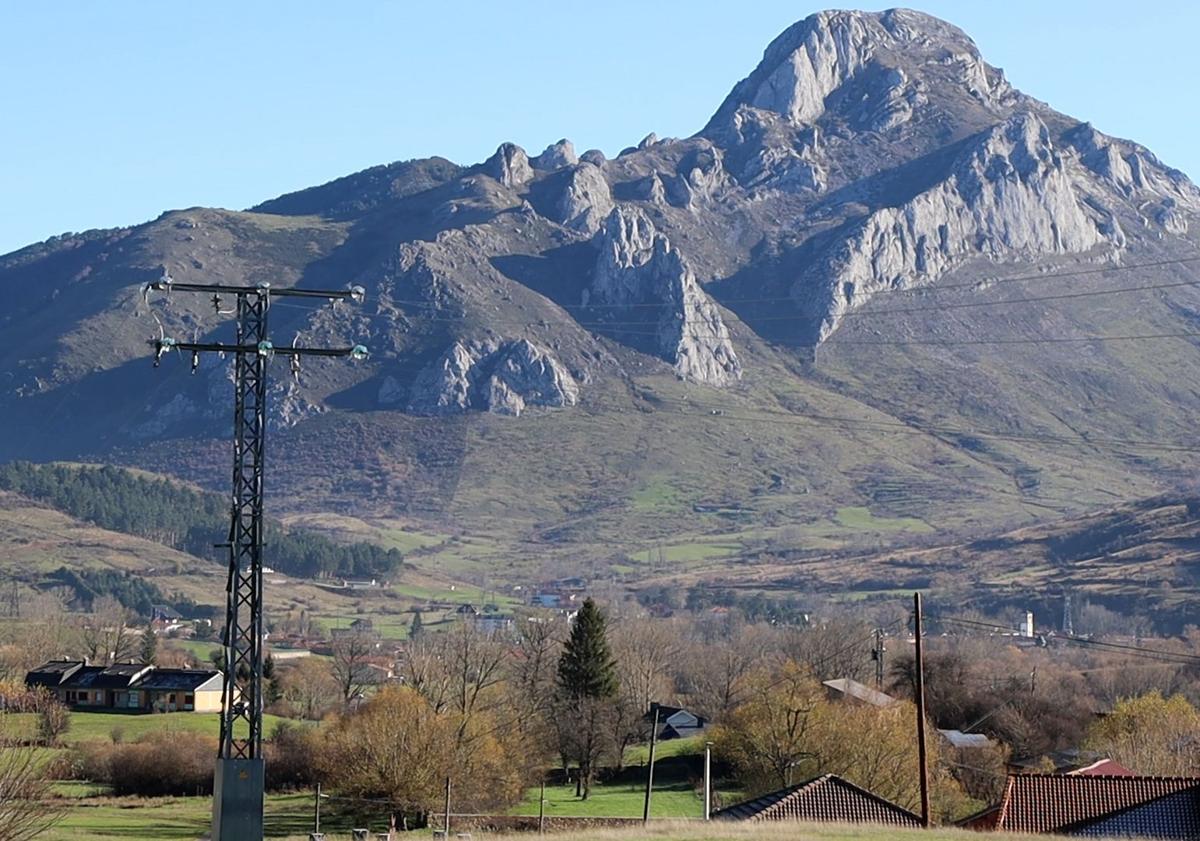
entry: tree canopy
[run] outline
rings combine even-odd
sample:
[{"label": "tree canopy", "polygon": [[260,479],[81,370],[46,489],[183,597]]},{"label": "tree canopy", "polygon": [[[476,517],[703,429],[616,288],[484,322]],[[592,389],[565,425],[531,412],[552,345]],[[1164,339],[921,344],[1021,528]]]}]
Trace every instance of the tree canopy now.
[{"label": "tree canopy", "polygon": [[[141,537],[202,558],[213,557],[212,545],[227,536],[229,527],[228,501],[220,494],[199,491],[162,479],[147,478],[113,466],[92,467],[51,464],[42,465],[18,461],[0,465],[0,489],[17,493],[102,528]],[[284,573],[301,577],[374,577],[392,574],[401,568],[403,561],[400,551],[366,543],[341,544],[311,532],[284,528],[280,522],[268,519],[264,538],[266,563]]]},{"label": "tree canopy", "polygon": [[611,652],[607,636],[607,621],[603,613],[590,597],[583,604],[576,618],[558,664],[558,686],[561,693],[569,699],[605,699],[614,697],[619,689],[615,660]]}]

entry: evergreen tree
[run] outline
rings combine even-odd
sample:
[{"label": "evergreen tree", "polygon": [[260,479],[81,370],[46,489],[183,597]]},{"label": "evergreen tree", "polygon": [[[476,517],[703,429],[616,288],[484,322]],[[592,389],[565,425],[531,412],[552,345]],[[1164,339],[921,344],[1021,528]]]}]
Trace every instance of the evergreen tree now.
[{"label": "evergreen tree", "polygon": [[618,680],[615,667],[615,660],[611,653],[607,637],[607,619],[592,599],[587,598],[577,615],[569,637],[559,661],[557,676],[560,693],[566,698],[573,700],[592,699],[601,700],[613,698],[618,692]]},{"label": "evergreen tree", "polygon": [[140,661],[144,664],[155,665],[157,656],[157,637],[151,623],[148,623],[143,632],[140,648]]},{"label": "evergreen tree", "polygon": [[562,708],[555,717],[558,728],[559,748],[563,757],[577,762],[576,794],[584,800],[588,798],[595,773],[609,744],[608,734],[614,718],[618,685],[615,660],[611,653],[607,637],[607,622],[603,613],[589,597],[578,613],[558,664],[557,675],[558,698]]},{"label": "evergreen tree", "polygon": [[417,640],[423,637],[424,633],[422,614],[421,609],[414,609],[414,614],[409,631],[409,640]]}]

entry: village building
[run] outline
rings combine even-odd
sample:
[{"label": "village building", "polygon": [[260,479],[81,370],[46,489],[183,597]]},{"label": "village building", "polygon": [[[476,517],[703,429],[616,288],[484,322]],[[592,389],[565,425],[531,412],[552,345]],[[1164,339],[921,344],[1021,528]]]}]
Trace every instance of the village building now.
[{"label": "village building", "polygon": [[42,688],[54,694],[61,703],[78,710],[140,712],[219,711],[221,707],[222,674],[214,669],[159,669],[151,665],[136,663],[124,663],[107,666],[89,665],[82,661],[59,660],[46,662],[26,674],[25,685],[31,688]]},{"label": "village building", "polygon": [[651,709],[645,716],[646,722],[652,726],[657,710],[659,730],[657,738],[662,741],[685,738],[702,734],[707,726],[707,719],[681,708],[656,704],[652,704]]},{"label": "village building", "polygon": [[718,811],[713,814],[713,819],[761,821],[789,821],[835,823],[865,823],[901,827],[919,827],[921,822],[918,816],[899,806],[835,775],[827,774],[797,785],[779,790]]},{"label": "village building", "polygon": [[849,678],[841,678],[823,681],[823,685],[826,689],[827,697],[832,701],[842,701],[854,704],[862,704],[882,708],[887,708],[898,703],[897,699],[885,693]]},{"label": "village building", "polygon": [[1095,837],[1135,837],[1169,839],[1194,839],[1200,837],[1200,778],[1181,778],[1130,776],[1105,776],[1092,773],[1068,774],[1013,774],[1008,776],[1000,803],[960,822],[969,829]]}]

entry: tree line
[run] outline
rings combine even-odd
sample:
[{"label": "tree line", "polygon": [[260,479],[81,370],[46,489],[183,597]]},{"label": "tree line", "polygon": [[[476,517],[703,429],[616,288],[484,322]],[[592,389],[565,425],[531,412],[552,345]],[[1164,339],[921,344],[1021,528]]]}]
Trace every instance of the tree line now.
[{"label": "tree line", "polygon": [[[153,605],[167,605],[178,611],[184,617],[195,617],[199,611],[195,601],[178,593],[168,596],[154,583],[127,571],[108,569],[74,569],[63,566],[48,575],[45,583],[55,587],[64,587],[72,593],[74,606],[86,612],[93,612],[99,600],[105,597],[113,598],[124,607],[142,617],[150,617]],[[208,608],[203,613],[212,613]]]},{"label": "tree line", "polygon": [[[212,558],[212,545],[227,537],[229,526],[229,504],[221,495],[197,491],[162,479],[148,478],[114,466],[88,467],[16,461],[0,465],[0,490],[10,491],[45,504],[71,516],[109,530],[141,537],[202,558]],[[305,530],[287,529],[279,521],[267,520],[265,539],[267,564],[283,573],[300,577],[383,577],[395,573],[404,565],[401,552],[364,542],[342,544]]]}]

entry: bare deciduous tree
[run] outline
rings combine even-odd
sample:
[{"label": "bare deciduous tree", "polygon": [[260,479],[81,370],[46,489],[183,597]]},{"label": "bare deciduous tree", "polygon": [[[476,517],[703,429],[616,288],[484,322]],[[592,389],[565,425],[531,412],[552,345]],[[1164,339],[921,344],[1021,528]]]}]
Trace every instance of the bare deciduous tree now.
[{"label": "bare deciduous tree", "polygon": [[339,696],[339,687],[333,676],[330,666],[315,658],[304,658],[282,670],[280,676],[283,687],[284,697],[304,719],[315,720],[335,704]]},{"label": "bare deciduous tree", "polygon": [[0,720],[0,841],[30,841],[51,828],[61,818],[62,810],[52,798],[51,787],[43,772],[44,764],[35,749],[22,746],[20,740],[13,735],[13,729]]},{"label": "bare deciduous tree", "polygon": [[338,636],[332,644],[333,658],[332,673],[344,706],[348,706],[352,700],[362,695],[364,689],[374,682],[374,673],[370,665],[370,659],[375,653],[378,646],[378,638],[374,633],[364,630],[356,630],[350,633]]},{"label": "bare deciduous tree", "polygon": [[102,596],[94,599],[92,612],[83,619],[80,630],[83,648],[91,662],[107,665],[128,660],[136,655],[138,637],[128,626],[132,614],[116,599],[109,596]]},{"label": "bare deciduous tree", "polygon": [[671,677],[673,663],[680,650],[680,638],[674,623],[667,621],[627,620],[615,624],[610,637],[620,683],[623,692],[639,715],[648,712],[652,703],[672,701],[674,694]]}]

